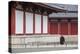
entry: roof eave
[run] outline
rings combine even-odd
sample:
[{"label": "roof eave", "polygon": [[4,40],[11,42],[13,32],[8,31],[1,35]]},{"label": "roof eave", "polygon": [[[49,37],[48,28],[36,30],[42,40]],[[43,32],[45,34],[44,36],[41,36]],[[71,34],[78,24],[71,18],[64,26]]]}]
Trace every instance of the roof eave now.
[{"label": "roof eave", "polygon": [[34,4],[39,5],[49,9],[53,11],[54,12],[66,12],[68,10],[61,9],[54,7],[52,7],[42,3],[36,3]]}]

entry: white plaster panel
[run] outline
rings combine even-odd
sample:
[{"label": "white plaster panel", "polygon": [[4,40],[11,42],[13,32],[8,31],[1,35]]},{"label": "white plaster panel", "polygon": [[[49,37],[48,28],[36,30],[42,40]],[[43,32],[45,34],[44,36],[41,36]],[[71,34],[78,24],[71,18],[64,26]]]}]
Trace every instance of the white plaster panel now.
[{"label": "white plaster panel", "polygon": [[48,33],[48,17],[47,16],[43,16],[43,33]]},{"label": "white plaster panel", "polygon": [[35,14],[35,33],[41,33],[41,15]]},{"label": "white plaster panel", "polygon": [[23,11],[16,10],[15,12],[15,16],[16,20],[15,19],[16,23],[15,27],[16,25],[15,29],[16,27],[15,33],[18,34],[24,33],[23,32]]},{"label": "white plaster panel", "polygon": [[26,12],[26,33],[33,33],[33,13],[30,13]]}]

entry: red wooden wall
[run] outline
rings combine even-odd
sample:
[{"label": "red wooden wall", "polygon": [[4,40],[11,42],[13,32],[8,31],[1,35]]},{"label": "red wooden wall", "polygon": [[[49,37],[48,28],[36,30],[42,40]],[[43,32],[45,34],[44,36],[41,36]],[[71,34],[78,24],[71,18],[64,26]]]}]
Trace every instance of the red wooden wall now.
[{"label": "red wooden wall", "polygon": [[50,34],[57,34],[58,32],[58,23],[56,22],[51,22],[50,25]]},{"label": "red wooden wall", "polygon": [[[49,27],[50,31],[49,33],[51,34],[55,34],[68,35],[77,35],[78,33],[78,25],[77,21],[71,22],[65,21],[57,22],[53,21],[49,21],[50,25],[50,29]],[[58,28],[58,24],[59,22],[60,26]],[[70,25],[68,27],[68,22]],[[67,20],[67,19],[66,18],[66,20]]]},{"label": "red wooden wall", "polygon": [[71,23],[71,34],[74,35],[78,34],[78,25],[75,21],[74,23]]},{"label": "red wooden wall", "polygon": [[60,27],[61,32],[59,32],[63,35],[67,35],[68,33],[68,23],[62,22],[61,25],[61,29]]}]

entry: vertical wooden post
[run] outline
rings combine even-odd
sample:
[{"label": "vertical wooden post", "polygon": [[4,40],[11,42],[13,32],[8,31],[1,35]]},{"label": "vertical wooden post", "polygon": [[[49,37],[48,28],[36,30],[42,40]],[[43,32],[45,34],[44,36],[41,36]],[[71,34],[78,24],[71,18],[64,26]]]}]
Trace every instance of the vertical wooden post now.
[{"label": "vertical wooden post", "polygon": [[59,18],[58,21],[58,34],[61,34],[61,23]]},{"label": "vertical wooden post", "polygon": [[50,34],[50,27],[49,16],[48,17],[48,34]]},{"label": "vertical wooden post", "polygon": [[12,7],[11,10],[11,34],[15,34],[15,24],[16,26],[15,22],[16,24],[15,17],[15,8]]},{"label": "vertical wooden post", "polygon": [[60,28],[60,22],[58,22],[58,34],[62,33],[61,32],[60,30],[61,26]]},{"label": "vertical wooden post", "polygon": [[71,26],[70,19],[68,19],[68,35],[72,34],[71,33]]},{"label": "vertical wooden post", "polygon": [[25,14],[25,10],[24,9],[23,16],[23,32],[25,35],[26,27],[26,23],[25,25],[26,21],[25,16],[26,18]]},{"label": "vertical wooden post", "polygon": [[69,21],[68,23],[68,35],[72,34],[71,33],[71,25]]},{"label": "vertical wooden post", "polygon": [[41,34],[43,34],[43,15],[41,13]]},{"label": "vertical wooden post", "polygon": [[33,13],[33,34],[35,34],[35,13]]}]

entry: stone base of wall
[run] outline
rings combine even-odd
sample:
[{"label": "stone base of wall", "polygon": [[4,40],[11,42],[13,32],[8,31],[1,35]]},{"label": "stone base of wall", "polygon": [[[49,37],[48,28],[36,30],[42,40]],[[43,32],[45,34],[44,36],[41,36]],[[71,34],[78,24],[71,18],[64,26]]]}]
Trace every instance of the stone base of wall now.
[{"label": "stone base of wall", "polygon": [[[13,52],[21,52],[22,51],[22,52],[29,52],[30,49],[30,53],[31,51],[36,51],[39,50],[39,51],[44,51],[44,50],[47,50],[48,48],[53,50],[56,50],[57,49],[58,50],[58,49],[75,49],[75,48],[78,48],[78,45],[77,44],[78,44],[78,36],[77,35],[63,35],[65,39],[65,43],[63,45],[60,44],[60,37],[61,37],[61,35],[16,35],[16,36],[15,35],[10,36],[11,37],[11,42],[10,43],[11,44],[11,47],[10,47],[12,49]],[[36,49],[34,50],[34,49]],[[45,49],[43,50],[43,49]],[[33,50],[32,49],[33,49]]]}]

